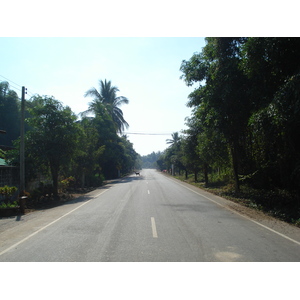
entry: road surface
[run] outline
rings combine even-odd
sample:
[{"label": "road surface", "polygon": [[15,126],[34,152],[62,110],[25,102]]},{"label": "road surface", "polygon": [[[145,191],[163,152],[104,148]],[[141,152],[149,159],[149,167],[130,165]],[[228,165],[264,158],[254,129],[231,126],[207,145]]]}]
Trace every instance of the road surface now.
[{"label": "road surface", "polygon": [[65,262],[69,261],[82,262],[104,262],[108,261],[121,262],[182,262],[244,261],[249,262],[272,261],[300,261],[300,229],[287,225],[281,231],[264,223],[242,215],[228,208],[228,201],[164,175],[154,170],[141,170],[141,176],[134,175],[117,180],[61,206],[11,219],[0,219],[0,261],[18,262],[30,262],[34,261],[47,262]]}]

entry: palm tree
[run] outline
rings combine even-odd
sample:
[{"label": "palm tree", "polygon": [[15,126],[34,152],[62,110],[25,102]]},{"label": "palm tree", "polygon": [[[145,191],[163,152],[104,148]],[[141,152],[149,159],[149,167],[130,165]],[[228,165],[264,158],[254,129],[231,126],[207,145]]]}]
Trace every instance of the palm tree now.
[{"label": "palm tree", "polygon": [[177,132],[175,132],[171,134],[172,138],[173,139],[166,139],[166,143],[171,145],[170,146],[170,147],[174,146],[175,147],[179,144],[180,140],[179,133]]},{"label": "palm tree", "polygon": [[120,90],[115,86],[111,86],[111,81],[106,81],[106,78],[105,81],[99,80],[99,91],[94,87],[88,90],[84,95],[86,97],[90,96],[94,97],[93,101],[89,103],[89,109],[80,115],[85,116],[90,113],[94,113],[95,115],[99,114],[101,115],[105,114],[109,115],[112,119],[115,125],[117,132],[122,133],[125,129],[129,127],[129,124],[124,119],[122,110],[119,107],[124,104],[128,104],[129,100],[126,97],[122,96],[117,97],[116,93]]}]

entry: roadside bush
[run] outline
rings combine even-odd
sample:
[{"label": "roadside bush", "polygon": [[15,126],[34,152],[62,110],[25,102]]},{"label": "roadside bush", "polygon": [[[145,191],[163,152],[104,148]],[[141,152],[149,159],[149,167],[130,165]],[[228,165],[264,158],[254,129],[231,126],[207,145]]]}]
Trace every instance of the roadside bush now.
[{"label": "roadside bush", "polygon": [[9,202],[8,203],[2,202],[0,205],[0,209],[11,208],[19,207],[19,205],[17,201],[16,201],[12,202],[13,203]]},{"label": "roadside bush", "polygon": [[60,187],[62,191],[66,191],[68,188],[72,188],[76,182],[75,178],[72,176],[69,177],[64,179],[60,181]]},{"label": "roadside bush", "polygon": [[5,200],[3,201],[7,204],[10,201],[12,197],[17,191],[18,190],[17,187],[14,186],[10,187],[6,185],[4,187],[0,187],[0,198],[1,196],[0,200]]}]

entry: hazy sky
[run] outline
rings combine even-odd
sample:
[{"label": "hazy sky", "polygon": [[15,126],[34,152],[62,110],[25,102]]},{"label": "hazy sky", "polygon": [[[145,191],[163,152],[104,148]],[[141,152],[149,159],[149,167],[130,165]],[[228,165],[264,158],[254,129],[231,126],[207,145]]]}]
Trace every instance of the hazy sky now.
[{"label": "hazy sky", "polygon": [[[189,116],[191,111],[186,105],[188,95],[195,87],[188,88],[179,78],[182,74],[179,70],[182,60],[187,60],[196,52],[200,52],[205,43],[203,36],[298,36],[298,10],[293,8],[296,2],[287,0],[283,6],[281,2],[273,2],[271,7],[268,1],[241,2],[236,0],[222,1],[204,1],[192,0],[181,1],[154,0],[150,2],[133,0],[125,1],[117,0],[105,1],[87,0],[83,2],[74,2],[63,0],[44,1],[30,0],[26,1],[13,0],[2,2],[0,24],[0,80],[7,80],[3,76],[9,79],[12,88],[20,94],[21,85],[28,88],[27,99],[33,94],[50,95],[70,106],[76,114],[88,109],[88,104],[92,99],[82,97],[90,87],[98,87],[98,80],[109,80],[120,89],[119,95],[126,96],[130,101],[129,105],[122,107],[125,119],[130,124],[129,133],[171,133],[184,129],[185,118]],[[164,141],[171,136],[163,135],[133,135],[128,135],[136,151],[142,155],[164,150],[168,146]]]},{"label": "hazy sky", "polygon": [[[84,94],[89,88],[94,87],[98,88],[98,81],[108,79],[120,89],[119,96],[125,96],[129,99],[130,103],[121,107],[125,119],[130,125],[128,137],[137,152],[142,155],[165,150],[168,146],[165,141],[169,138],[171,133],[185,129],[184,119],[189,116],[191,111],[186,105],[188,94],[195,88],[187,87],[179,77],[183,74],[179,71],[182,60],[187,60],[196,52],[200,52],[205,43],[204,38],[189,37],[177,38],[150,38],[109,37],[95,38],[13,38],[1,37],[0,42],[0,55],[1,59],[0,80],[4,81],[8,78],[12,88],[20,94],[21,86],[28,88],[27,100],[34,94],[51,95],[64,104],[70,106],[76,114],[86,110],[92,98],[85,98]],[[168,134],[170,135],[143,135],[130,133]]]}]

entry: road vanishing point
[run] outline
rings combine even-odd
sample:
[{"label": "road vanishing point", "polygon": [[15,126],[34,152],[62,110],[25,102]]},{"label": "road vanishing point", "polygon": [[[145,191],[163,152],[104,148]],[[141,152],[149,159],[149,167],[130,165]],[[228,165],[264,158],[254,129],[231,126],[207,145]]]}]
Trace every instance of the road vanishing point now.
[{"label": "road vanishing point", "polygon": [[65,204],[51,209],[37,211],[13,218],[0,218],[0,261],[5,262],[222,262],[226,261],[263,262],[283,262],[300,261],[300,228],[276,220],[271,222],[269,218],[254,218],[233,208],[231,202],[154,170],[141,170],[141,176],[133,175],[112,181],[97,189]]}]

